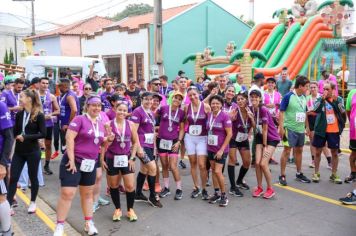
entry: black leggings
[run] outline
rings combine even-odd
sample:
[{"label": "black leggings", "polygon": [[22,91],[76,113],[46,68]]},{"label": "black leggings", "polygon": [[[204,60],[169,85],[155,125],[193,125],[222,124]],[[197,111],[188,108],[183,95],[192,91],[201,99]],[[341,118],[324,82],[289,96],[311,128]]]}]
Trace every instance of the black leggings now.
[{"label": "black leggings", "polygon": [[59,151],[59,145],[60,131],[60,127],[58,122],[56,123],[54,123],[53,132],[53,143],[55,151]]},{"label": "black leggings", "polygon": [[66,149],[67,148],[63,148],[66,146],[66,142],[65,138],[66,134],[66,131],[63,131],[60,127],[60,133],[61,147],[61,151],[63,155],[64,153]]},{"label": "black leggings", "polygon": [[25,164],[27,161],[29,178],[31,182],[31,201],[35,201],[38,193],[39,185],[37,175],[38,173],[39,163],[41,159],[41,152],[42,151],[38,150],[31,153],[14,153],[12,160],[10,172],[10,178],[9,189],[7,197],[9,203],[12,205],[13,199],[16,192],[17,186],[18,181],[22,171]]}]

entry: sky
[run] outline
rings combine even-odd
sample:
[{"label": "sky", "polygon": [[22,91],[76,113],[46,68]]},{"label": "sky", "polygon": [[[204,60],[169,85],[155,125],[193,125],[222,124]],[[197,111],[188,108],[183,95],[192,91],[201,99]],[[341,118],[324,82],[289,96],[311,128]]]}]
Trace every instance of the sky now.
[{"label": "sky", "polygon": [[[61,24],[67,24],[96,15],[105,16],[112,16],[116,13],[122,11],[126,5],[136,3],[146,3],[153,6],[153,0],[35,0],[35,17],[39,18],[39,19]],[[285,8],[289,8],[295,0],[255,0],[255,20],[257,23],[273,21],[271,16],[275,10],[285,7]],[[27,17],[31,18],[31,3],[24,1],[0,0],[1,4],[0,12],[5,12]],[[249,0],[212,0],[216,3],[221,6],[232,14],[238,17],[244,14],[244,19],[248,19],[249,13]],[[163,8],[167,8],[182,5],[201,2],[204,0],[162,0]]]}]

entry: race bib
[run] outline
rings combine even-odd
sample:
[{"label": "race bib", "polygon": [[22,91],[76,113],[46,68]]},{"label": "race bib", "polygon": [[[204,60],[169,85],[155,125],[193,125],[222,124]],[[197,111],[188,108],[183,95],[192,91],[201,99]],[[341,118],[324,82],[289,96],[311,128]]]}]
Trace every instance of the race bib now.
[{"label": "race bib", "polygon": [[144,133],[145,139],[144,143],[145,142],[147,144],[153,144],[154,142],[154,133],[146,133],[145,135]]},{"label": "race bib", "polygon": [[84,172],[92,172],[94,169],[96,162],[95,160],[85,159],[83,159],[81,163],[80,170]]},{"label": "race bib", "polygon": [[356,126],[356,118],[355,116],[354,123],[355,128]]},{"label": "race bib", "polygon": [[65,106],[60,106],[60,116],[63,117],[65,116]]},{"label": "race bib", "polygon": [[189,134],[195,136],[199,136],[201,134],[202,130],[202,126],[200,125],[190,125],[189,128]]},{"label": "race bib", "polygon": [[335,115],[331,114],[327,114],[326,118],[327,120],[327,124],[331,124],[335,123]]},{"label": "race bib", "polygon": [[262,133],[262,125],[257,125],[256,129],[257,133]]},{"label": "race bib", "polygon": [[238,132],[238,133],[235,140],[238,142],[240,142],[244,141],[248,139],[248,134],[246,133]]},{"label": "race bib", "polygon": [[299,123],[305,122],[306,116],[306,114],[302,112],[297,112],[296,115],[296,122],[301,122]]},{"label": "race bib", "polygon": [[127,167],[128,167],[128,156],[126,155],[115,155],[114,158],[114,167],[118,168]]},{"label": "race bib", "polygon": [[46,108],[43,110],[45,115],[46,115],[50,114],[50,110],[47,108]]},{"label": "race bib", "polygon": [[210,134],[209,136],[208,134],[208,145],[214,146],[218,146],[218,137],[219,136],[215,135]]},{"label": "race bib", "polygon": [[269,113],[273,116],[275,115],[276,111],[276,109],[274,108],[268,108]]},{"label": "race bib", "polygon": [[174,141],[170,140],[161,139],[160,141],[159,148],[165,150],[171,150],[172,148],[173,142]]}]

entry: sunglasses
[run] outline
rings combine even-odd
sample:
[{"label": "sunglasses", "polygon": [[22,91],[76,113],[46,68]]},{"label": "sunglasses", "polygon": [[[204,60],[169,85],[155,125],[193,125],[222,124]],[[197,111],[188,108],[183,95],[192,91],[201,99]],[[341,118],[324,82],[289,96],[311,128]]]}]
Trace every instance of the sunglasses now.
[{"label": "sunglasses", "polygon": [[84,88],[84,90],[92,90],[92,88]]},{"label": "sunglasses", "polygon": [[152,83],[152,85],[158,86],[162,85],[159,83]]}]

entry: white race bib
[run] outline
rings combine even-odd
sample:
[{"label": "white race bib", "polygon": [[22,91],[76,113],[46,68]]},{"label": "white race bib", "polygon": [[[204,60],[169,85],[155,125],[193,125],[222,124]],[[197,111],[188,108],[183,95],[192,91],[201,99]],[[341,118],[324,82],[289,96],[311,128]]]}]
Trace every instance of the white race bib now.
[{"label": "white race bib", "polygon": [[296,115],[296,122],[300,122],[301,123],[305,122],[306,116],[307,115],[303,112],[297,112]]},{"label": "white race bib", "polygon": [[85,159],[83,159],[81,163],[80,170],[84,172],[92,172],[94,169],[96,162],[95,160]]},{"label": "white race bib", "polygon": [[202,130],[202,126],[200,125],[190,125],[189,128],[189,134],[195,136],[199,136],[201,134]]},{"label": "white race bib", "polygon": [[326,115],[327,123],[327,124],[331,124],[335,123],[335,115],[333,114],[328,114]]},{"label": "white race bib", "polygon": [[46,109],[43,109],[45,115],[46,115],[50,114],[50,110],[48,108],[44,108]]},{"label": "white race bib", "polygon": [[170,140],[161,139],[160,141],[159,148],[165,150],[171,150],[172,148],[173,142],[174,141]]},{"label": "white race bib", "polygon": [[276,112],[276,109],[274,108],[268,108],[269,113],[274,116]]},{"label": "white race bib", "polygon": [[208,134],[208,145],[214,146],[218,146],[218,137],[219,136],[215,135],[210,134],[209,136]]},{"label": "white race bib", "polygon": [[356,126],[356,118],[355,116],[354,123],[355,128]]},{"label": "white race bib", "polygon": [[263,131],[262,126],[263,125],[257,125],[256,129],[257,133],[261,133],[262,135],[262,129]]},{"label": "white race bib", "polygon": [[153,144],[154,142],[154,133],[145,133],[144,135],[145,137],[145,139],[144,143],[149,144]]},{"label": "white race bib", "polygon": [[120,168],[123,167],[128,167],[128,156],[126,155],[115,155],[114,158],[114,164],[113,162],[114,167]]},{"label": "white race bib", "polygon": [[235,140],[238,142],[240,142],[244,141],[248,139],[248,133],[246,133],[238,132]]}]

